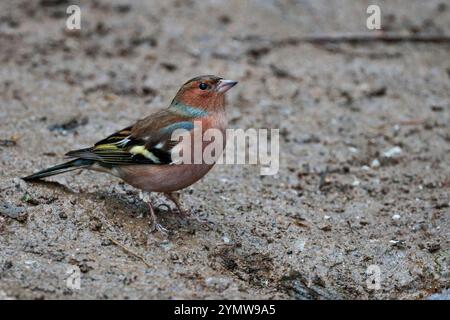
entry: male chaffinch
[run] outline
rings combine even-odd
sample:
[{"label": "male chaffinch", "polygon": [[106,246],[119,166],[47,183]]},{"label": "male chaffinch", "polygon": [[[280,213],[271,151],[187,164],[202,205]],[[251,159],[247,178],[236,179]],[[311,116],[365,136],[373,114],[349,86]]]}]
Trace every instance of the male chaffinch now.
[{"label": "male chaffinch", "polygon": [[[182,154],[184,145],[179,141],[172,140],[171,135],[177,129],[187,129],[193,136],[194,123],[201,123],[202,133],[211,128],[220,130],[225,140],[225,131],[227,124],[225,109],[225,93],[238,83],[236,81],[223,79],[217,76],[207,75],[193,78],[182,86],[171,103],[169,107],[146,117],[98,142],[92,147],[67,152],[66,156],[76,159],[52,167],[23,178],[27,181],[39,179],[77,169],[85,169],[109,173],[120,178],[130,185],[147,192],[160,192],[165,194],[175,205],[180,212],[184,213],[178,198],[174,192],[190,186],[204,176],[212,167],[215,163],[174,164],[172,157],[172,149],[178,146]],[[152,204],[148,201],[149,210],[152,218],[153,227],[162,232],[167,232],[157,221]],[[203,142],[202,149],[206,148]]]}]

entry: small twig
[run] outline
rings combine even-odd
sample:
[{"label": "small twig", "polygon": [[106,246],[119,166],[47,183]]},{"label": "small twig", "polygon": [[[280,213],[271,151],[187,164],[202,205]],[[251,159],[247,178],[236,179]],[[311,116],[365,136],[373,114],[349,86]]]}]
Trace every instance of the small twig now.
[{"label": "small twig", "polygon": [[393,43],[402,42],[425,43],[442,43],[450,44],[450,35],[440,34],[421,34],[405,35],[389,32],[374,32],[370,33],[346,33],[324,34],[319,34],[300,37],[290,37],[277,40],[273,40],[256,36],[240,37],[233,38],[238,41],[263,42],[268,42],[272,45],[276,46],[297,45],[301,43],[356,43],[379,42],[386,42]]},{"label": "small twig", "polygon": [[403,125],[407,126],[411,125],[411,126],[424,124],[427,121],[424,119],[410,119],[412,120],[407,120],[399,121],[398,123],[399,125]]},{"label": "small twig", "polygon": [[113,243],[118,246],[125,252],[137,258],[143,262],[148,268],[152,268],[152,267],[145,259],[142,255],[140,255],[137,253],[128,248],[116,240],[109,236],[105,234],[105,237]]},{"label": "small twig", "polygon": [[395,122],[390,122],[382,124],[372,129],[374,130],[378,130],[386,128],[388,126],[396,125],[405,126],[412,126],[421,125],[425,123],[427,121],[424,119],[418,118],[420,119],[415,119],[403,120]]},{"label": "small twig", "polygon": [[418,42],[427,43],[446,43],[450,44],[450,35],[437,35],[433,34],[427,35],[401,35],[393,33],[388,33],[380,32],[378,33],[368,33],[354,34],[350,33],[336,34],[327,34],[323,35],[309,36],[301,38],[297,38],[299,42],[322,43],[338,42],[353,43],[372,42],[376,41],[381,42],[411,42],[420,43]]},{"label": "small twig", "polygon": [[[146,260],[142,255],[140,255],[124,245],[117,240],[106,234],[106,229],[105,231],[101,233],[110,241],[114,244],[121,248],[124,252],[135,257],[136,258],[142,261],[148,268],[152,268],[152,267]],[[99,218],[91,212],[87,214],[92,218],[96,218],[101,220],[104,225],[106,225],[106,228],[112,231],[114,231],[114,229],[112,225],[105,219],[101,219]]]}]

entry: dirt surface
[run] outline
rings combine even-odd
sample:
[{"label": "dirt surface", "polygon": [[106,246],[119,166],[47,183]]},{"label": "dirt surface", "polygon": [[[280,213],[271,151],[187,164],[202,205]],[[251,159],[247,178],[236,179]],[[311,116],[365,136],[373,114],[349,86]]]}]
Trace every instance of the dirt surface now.
[{"label": "dirt surface", "polygon": [[[450,180],[450,44],[397,42],[310,44],[285,39],[320,33],[371,32],[365,28],[367,4],[381,4],[383,29],[405,35],[450,33],[450,2],[442,0],[434,1],[271,1],[131,1],[95,1],[82,3],[81,32],[65,30],[66,8],[76,0],[0,1],[0,299],[158,298],[389,299],[421,299],[449,288]],[[258,166],[218,165],[200,182],[183,191],[183,205],[216,225],[211,228],[194,220],[186,220],[161,206],[157,213],[162,224],[170,230],[169,238],[150,232],[146,206],[136,190],[110,175],[78,171],[50,178],[48,183],[25,183],[19,177],[63,161],[64,152],[86,146],[167,105],[183,82],[200,74],[215,74],[241,81],[229,94],[228,113],[231,128],[280,128],[280,170],[276,176],[260,176]],[[373,264],[380,269],[380,290],[367,287],[367,268]],[[71,265],[81,268],[81,289],[71,289],[66,282]],[[156,203],[168,203],[161,195],[153,194]]]}]

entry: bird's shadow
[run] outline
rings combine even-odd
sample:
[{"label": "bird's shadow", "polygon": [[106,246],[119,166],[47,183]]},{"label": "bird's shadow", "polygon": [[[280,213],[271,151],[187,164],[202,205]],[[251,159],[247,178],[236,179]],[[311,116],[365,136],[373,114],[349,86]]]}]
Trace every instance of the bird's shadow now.
[{"label": "bird's shadow", "polygon": [[[104,213],[93,212],[92,214],[101,221],[103,220],[110,227],[119,228],[126,233],[133,234],[134,239],[137,235],[145,243],[152,230],[152,221],[149,212],[148,204],[140,198],[137,192],[129,194],[108,192],[104,191],[86,192],[78,192],[73,190],[65,185],[55,181],[36,180],[31,182],[54,190],[58,190],[68,194],[77,196],[97,203],[102,202],[105,208]],[[159,223],[169,230],[169,236],[175,233],[183,233],[192,234],[200,228],[205,229],[205,225],[198,221],[190,219],[189,220],[182,216],[169,206],[168,202],[162,202],[153,206]]]}]

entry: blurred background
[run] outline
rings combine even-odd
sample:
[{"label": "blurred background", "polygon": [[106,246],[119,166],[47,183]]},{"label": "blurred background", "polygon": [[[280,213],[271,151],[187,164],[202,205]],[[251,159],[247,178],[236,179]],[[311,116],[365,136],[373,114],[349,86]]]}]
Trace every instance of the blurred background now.
[{"label": "blurred background", "polygon": [[[169,298],[416,299],[448,297],[449,276],[450,134],[450,3],[444,0],[346,1],[307,0],[113,1],[34,0],[0,2],[0,298]],[[215,223],[213,230],[171,214],[163,206],[157,213],[162,224],[172,231],[168,239],[149,233],[145,204],[138,199],[138,191],[105,174],[71,173],[51,178],[56,183],[26,184],[19,177],[61,161],[68,150],[85,147],[155,111],[168,105],[179,87],[190,78],[203,74],[214,74],[241,82],[230,92],[227,110],[231,128],[280,128],[280,172],[274,176],[260,176],[258,166],[216,166],[202,181],[183,191],[184,206]],[[366,8],[373,3],[381,7],[381,32],[366,29]],[[75,3],[81,8],[81,30],[66,29],[66,8]],[[81,269],[81,289],[67,288],[66,272],[72,265]],[[380,269],[379,287],[368,286],[367,268],[372,265]],[[154,194],[155,201],[162,203],[166,200]]]}]

